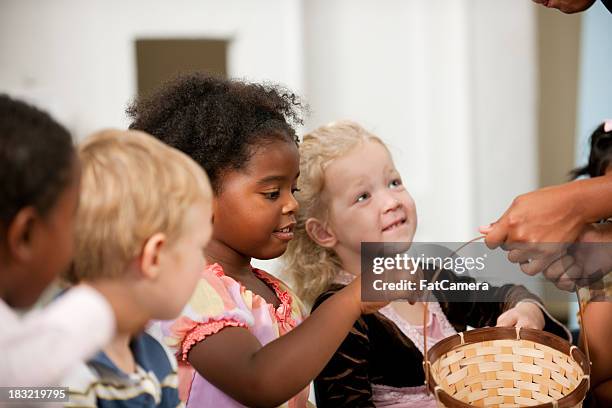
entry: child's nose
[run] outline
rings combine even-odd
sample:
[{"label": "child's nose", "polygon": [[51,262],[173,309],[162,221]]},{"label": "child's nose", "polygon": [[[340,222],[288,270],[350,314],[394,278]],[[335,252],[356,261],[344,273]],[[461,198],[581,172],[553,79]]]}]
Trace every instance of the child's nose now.
[{"label": "child's nose", "polygon": [[286,202],[283,207],[283,212],[284,214],[296,212],[299,208],[299,204],[293,194],[289,194],[288,200]]},{"label": "child's nose", "polygon": [[383,206],[383,212],[385,213],[396,209],[400,207],[401,206],[401,202],[394,195],[390,193],[386,193],[384,197]]}]

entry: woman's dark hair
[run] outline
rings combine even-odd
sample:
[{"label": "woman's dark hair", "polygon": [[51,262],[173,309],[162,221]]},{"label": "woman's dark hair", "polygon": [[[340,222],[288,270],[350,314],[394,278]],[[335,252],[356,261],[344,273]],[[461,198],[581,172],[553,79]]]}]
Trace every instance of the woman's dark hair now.
[{"label": "woman's dark hair", "polygon": [[71,180],[73,164],[76,159],[75,150],[70,133],[46,113],[21,101],[13,99],[4,93],[0,95],[0,235],[8,227],[17,213],[24,207],[33,206],[43,217],[55,205],[59,197]]},{"label": "woman's dark hair", "polygon": [[611,163],[612,165],[612,131],[608,132],[604,132],[604,124],[602,124],[592,133],[590,140],[591,147],[589,157],[588,164],[582,167],[578,167],[570,172],[570,177],[573,179],[583,176],[597,177],[605,174],[606,170]]},{"label": "woman's dark hair", "polygon": [[189,155],[205,169],[215,192],[220,193],[222,174],[228,170],[238,170],[244,168],[254,150],[253,147],[276,140],[282,140],[298,143],[293,125],[302,123],[302,113],[305,107],[295,94],[279,86],[268,84],[259,84],[221,78],[201,73],[180,76],[168,82],[148,97],[140,97],[128,107],[127,112],[132,119],[130,128],[144,131]]}]

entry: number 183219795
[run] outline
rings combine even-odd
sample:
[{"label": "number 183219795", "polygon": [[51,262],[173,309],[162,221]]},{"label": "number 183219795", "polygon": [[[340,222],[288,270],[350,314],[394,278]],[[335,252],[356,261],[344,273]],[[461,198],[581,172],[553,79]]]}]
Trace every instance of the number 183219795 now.
[{"label": "number 183219795", "polygon": [[23,402],[27,401],[32,402],[40,401],[41,402],[59,402],[68,401],[68,389],[65,387],[0,387],[0,401],[5,402]]}]

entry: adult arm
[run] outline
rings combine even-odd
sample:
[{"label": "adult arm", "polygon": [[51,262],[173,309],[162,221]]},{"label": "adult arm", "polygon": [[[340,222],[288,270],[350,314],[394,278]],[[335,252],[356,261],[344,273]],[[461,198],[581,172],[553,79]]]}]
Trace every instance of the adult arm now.
[{"label": "adult arm", "polygon": [[567,246],[575,242],[585,225],[612,215],[612,176],[602,176],[590,179],[574,181],[569,183],[537,190],[517,197],[498,221],[491,225],[481,228],[481,232],[486,234],[485,242],[490,249],[500,246],[510,251],[508,257],[511,262],[521,263],[521,268],[526,274],[534,275],[541,272],[555,260],[563,255]]}]

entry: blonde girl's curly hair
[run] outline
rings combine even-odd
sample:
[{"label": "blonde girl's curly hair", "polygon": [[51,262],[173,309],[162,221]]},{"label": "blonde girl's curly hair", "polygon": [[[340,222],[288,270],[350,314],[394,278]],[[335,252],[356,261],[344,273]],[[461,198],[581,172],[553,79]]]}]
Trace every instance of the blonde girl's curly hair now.
[{"label": "blonde girl's curly hair", "polygon": [[303,136],[303,140],[299,147],[300,153],[300,173],[299,184],[300,190],[296,195],[300,208],[297,215],[297,221],[294,231],[294,236],[283,256],[284,266],[283,274],[292,280],[297,293],[302,300],[310,304],[331,285],[336,275],[342,268],[340,260],[335,252],[331,249],[320,246],[310,238],[305,228],[305,222],[310,218],[317,218],[324,223],[328,221],[327,204],[322,194],[324,188],[325,170],[331,162],[345,155],[364,142],[370,140],[385,144],[380,139],[355,122],[344,120],[322,126]]}]

